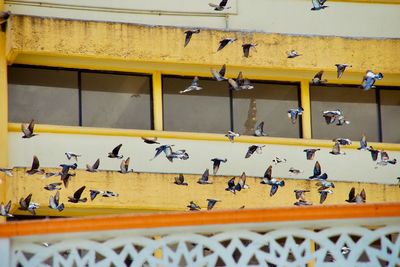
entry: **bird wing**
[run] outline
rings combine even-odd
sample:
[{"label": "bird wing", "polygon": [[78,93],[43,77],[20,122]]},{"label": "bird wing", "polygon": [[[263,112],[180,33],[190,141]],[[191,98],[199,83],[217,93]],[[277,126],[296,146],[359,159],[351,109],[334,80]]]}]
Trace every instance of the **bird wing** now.
[{"label": "bird wing", "polygon": [[222,0],[219,4],[220,7],[225,7],[228,1],[229,0]]},{"label": "bird wing", "polygon": [[241,188],[244,188],[246,180],[246,175],[244,171],[239,179],[238,184],[239,184]]},{"label": "bird wing", "polygon": [[366,200],[366,194],[364,189],[362,189],[362,192],[361,190],[360,195],[363,200],[364,203]]},{"label": "bird wing", "polygon": [[235,177],[234,177],[230,179],[227,184],[228,184],[228,188],[234,188],[235,186]]},{"label": "bird wing", "polygon": [[217,50],[217,52],[221,50],[229,43],[229,39],[224,39],[220,41],[220,44]]},{"label": "bird wing", "polygon": [[100,163],[100,159],[97,159],[95,163],[93,164],[92,169],[98,169]]},{"label": "bird wing", "polygon": [[307,149],[306,152],[306,156],[307,160],[312,160],[314,158],[316,151],[312,149]]},{"label": "bird wing", "polygon": [[340,154],[340,146],[339,142],[336,141],[332,149],[332,153],[335,154]]},{"label": "bird wing", "polygon": [[59,201],[60,195],[59,191],[57,191],[54,197],[54,202],[57,208],[58,205],[59,207]]},{"label": "bird wing", "polygon": [[274,185],[271,185],[270,195],[271,197],[276,193],[278,189],[278,185],[276,184],[272,184]]},{"label": "bird wing", "polygon": [[362,84],[363,89],[366,90],[371,89],[375,82],[375,78],[373,77],[372,77],[365,75]]},{"label": "bird wing", "polygon": [[209,4],[210,7],[214,7],[215,8],[220,6],[212,3],[209,3]]},{"label": "bird wing", "polygon": [[77,190],[74,194],[74,196],[73,194],[74,199],[79,200],[82,194],[86,187],[87,186],[83,186]]},{"label": "bird wing", "polygon": [[129,156],[125,161],[125,162],[124,166],[126,171],[128,171],[129,168],[130,158]]},{"label": "bird wing", "polygon": [[323,117],[324,117],[327,124],[331,124],[335,121],[336,117],[336,115],[331,114],[327,113],[329,114],[324,114]]},{"label": "bird wing", "polygon": [[249,57],[249,54],[250,46],[246,45],[242,45],[243,49],[244,57]]},{"label": "bird wing", "polygon": [[23,123],[22,125],[21,123],[21,130],[24,134],[25,136],[29,136],[31,133],[29,129],[28,130],[28,125]]},{"label": "bird wing", "polygon": [[272,178],[272,165],[270,165],[267,169],[264,174],[264,178],[268,179],[270,181]]},{"label": "bird wing", "polygon": [[209,169],[206,169],[201,178],[201,181],[206,181],[204,182],[208,181],[209,175]]},{"label": "bird wing", "polygon": [[318,161],[315,163],[314,170],[314,176],[316,177],[320,175],[321,175],[321,167]]},{"label": "bird wing", "polygon": [[263,121],[259,123],[255,130],[255,134],[258,135],[262,135],[263,133],[264,122]]},{"label": "bird wing", "polygon": [[344,65],[340,64],[336,64],[337,70],[337,77],[338,79],[341,78],[341,77],[343,74],[346,67]]},{"label": "bird wing", "polygon": [[353,202],[355,198],[355,189],[356,188],[352,187],[349,193],[348,198],[348,202]]},{"label": "bird wing", "polygon": [[4,210],[6,214],[10,214],[9,213],[11,206],[11,200],[4,206]]},{"label": "bird wing", "polygon": [[222,80],[222,78],[220,74],[216,70],[211,68],[210,71],[211,69],[211,73],[215,80],[216,79],[218,81]]},{"label": "bird wing", "polygon": [[226,64],[224,64],[221,68],[219,72],[220,76],[224,77],[225,76],[226,68]]},{"label": "bird wing", "polygon": [[247,153],[246,152],[245,158],[248,158],[257,150],[258,146],[254,145],[253,145],[249,147]]},{"label": "bird wing", "polygon": [[99,191],[95,190],[90,190],[90,197],[92,201],[94,200],[99,193]]},{"label": "bird wing", "polygon": [[[23,201],[26,207],[27,208],[28,208],[31,201],[32,193],[30,193]],[[21,205],[21,202],[20,203]]]},{"label": "bird wing", "polygon": [[378,157],[379,151],[378,150],[370,149],[371,156],[374,162],[375,161],[376,161]]},{"label": "bird wing", "polygon": [[292,120],[290,121],[294,124],[297,122],[298,112],[297,110],[292,110],[294,109],[288,111],[288,117]]},{"label": "bird wing", "polygon": [[39,169],[40,166],[39,161],[36,155],[34,155],[33,158],[32,167],[31,165],[31,170],[34,170]]},{"label": "bird wing", "polygon": [[244,81],[242,72],[240,71],[236,80],[236,81],[239,86],[243,85]]},{"label": "bird wing", "polygon": [[221,161],[219,160],[213,160],[213,174],[215,175],[219,169]]},{"label": "bird wing", "polygon": [[118,155],[120,149],[122,145],[123,144],[120,144],[112,150],[112,154],[117,155]]},{"label": "bird wing", "polygon": [[320,191],[320,204],[321,204],[326,200],[327,196],[328,193],[325,191]]},{"label": "bird wing", "polygon": [[322,74],[323,76],[324,70],[323,72],[322,70],[318,72],[314,77],[314,79],[318,79],[321,80],[322,78]]},{"label": "bird wing", "polygon": [[229,84],[232,89],[237,90],[239,89],[239,83],[238,85],[237,81],[234,80],[230,78],[229,77],[228,82]]},{"label": "bird wing", "polygon": [[176,177],[176,181],[180,183],[181,185],[184,181],[184,177],[183,174],[179,174],[179,175],[180,176]]},{"label": "bird wing", "polygon": [[320,8],[321,5],[320,4],[319,0],[312,0],[313,7],[316,8]]},{"label": "bird wing", "polygon": [[184,47],[186,47],[190,41],[192,36],[193,32],[189,31],[186,31],[185,34],[186,34],[185,39]]},{"label": "bird wing", "polygon": [[[192,81],[191,85],[194,86],[198,86],[198,83],[199,79],[196,75]],[[153,140],[155,141],[158,139]]]},{"label": "bird wing", "polygon": [[385,151],[381,151],[381,160],[384,161],[388,161],[389,159],[388,153]]}]

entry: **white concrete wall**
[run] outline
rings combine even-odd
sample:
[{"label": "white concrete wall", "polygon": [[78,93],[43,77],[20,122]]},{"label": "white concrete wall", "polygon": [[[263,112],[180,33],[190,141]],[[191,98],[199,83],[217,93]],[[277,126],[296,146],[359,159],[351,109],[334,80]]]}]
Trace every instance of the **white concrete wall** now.
[{"label": "white concrete wall", "polygon": [[[30,167],[33,155],[37,155],[40,161],[41,167],[56,167],[62,163],[69,163],[63,152],[70,151],[83,155],[78,161],[79,168],[85,168],[86,163],[93,164],[98,157],[101,161],[99,170],[119,170],[121,160],[107,158],[108,153],[117,145],[123,143],[120,153],[126,157],[131,157],[131,167],[137,172],[182,173],[192,173],[201,175],[207,167],[212,174],[212,163],[210,159],[216,157],[227,158],[229,162],[221,164],[218,175],[239,176],[244,171],[250,176],[262,177],[267,167],[273,164],[273,177],[292,178],[302,178],[306,179],[313,174],[313,168],[317,159],[320,163],[323,171],[327,173],[330,181],[352,181],[391,184],[396,184],[400,171],[400,164],[378,167],[372,160],[369,152],[352,149],[343,149],[348,154],[335,156],[329,153],[329,149],[322,148],[316,155],[315,160],[307,160],[303,150],[307,147],[268,145],[264,148],[262,154],[255,154],[248,159],[244,157],[250,144],[211,141],[199,141],[168,139],[161,139],[160,142],[166,144],[174,144],[174,150],[186,149],[190,156],[189,160],[183,161],[176,160],[171,164],[163,154],[151,161],[155,153],[155,145],[145,144],[140,138],[84,135],[40,134],[30,139],[22,139],[20,133],[9,133],[10,167]],[[305,172],[298,175],[291,175],[288,171],[290,167],[301,169]],[[288,163],[282,163],[275,166],[272,161],[275,157],[286,158]],[[388,151],[390,157],[400,159],[400,152],[394,152]]]},{"label": "white concrete wall", "polygon": [[94,20],[185,27],[198,27],[248,31],[256,31],[289,34],[310,35],[320,35],[354,37],[391,38],[400,38],[400,5],[375,4],[327,1],[328,8],[321,11],[311,11],[311,0],[230,0],[227,4],[233,7],[223,12],[215,12],[208,6],[208,2],[216,2],[220,0],[198,0],[194,1],[182,0],[168,0],[127,1],[121,0],[108,1],[102,0],[88,0],[84,1],[70,0],[49,0],[44,3],[39,0],[17,0],[9,1],[5,0],[6,8],[16,14],[66,18],[85,20]]}]

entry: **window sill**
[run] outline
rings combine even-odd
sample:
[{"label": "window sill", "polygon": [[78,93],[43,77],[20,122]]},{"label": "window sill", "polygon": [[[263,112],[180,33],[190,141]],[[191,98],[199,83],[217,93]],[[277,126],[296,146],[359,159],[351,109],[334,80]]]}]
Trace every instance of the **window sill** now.
[{"label": "window sill", "polygon": [[[39,133],[62,134],[74,134],[89,135],[112,136],[139,137],[153,137],[174,139],[198,140],[203,141],[229,141],[223,134],[199,133],[187,132],[160,131],[148,130],[115,129],[109,128],[82,127],[74,126],[64,126],[40,124],[35,124],[35,132]],[[235,139],[235,142],[242,143],[282,145],[302,146],[311,147],[327,147],[331,148],[334,143],[330,140],[309,139],[293,138],[267,137],[241,136]],[[381,143],[369,142],[368,144],[373,146],[376,149],[382,149],[390,151],[400,151],[400,144],[388,143]],[[21,123],[8,123],[8,132],[21,132]],[[359,145],[357,140],[355,140],[352,145],[345,147],[351,149],[357,149]]]}]

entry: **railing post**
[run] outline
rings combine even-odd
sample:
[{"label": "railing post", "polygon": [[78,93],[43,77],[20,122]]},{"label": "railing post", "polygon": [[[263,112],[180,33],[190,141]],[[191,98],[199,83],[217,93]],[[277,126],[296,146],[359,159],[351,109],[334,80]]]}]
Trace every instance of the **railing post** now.
[{"label": "railing post", "polygon": [[157,71],[152,73],[152,86],[153,108],[153,120],[154,130],[162,131],[163,129],[163,106],[162,85],[162,80],[161,73]]},{"label": "railing post", "polygon": [[307,139],[311,139],[312,137],[311,122],[311,109],[310,90],[309,81],[305,80],[302,80],[300,85],[301,87],[301,105],[304,110],[302,117],[302,122],[303,138]]}]

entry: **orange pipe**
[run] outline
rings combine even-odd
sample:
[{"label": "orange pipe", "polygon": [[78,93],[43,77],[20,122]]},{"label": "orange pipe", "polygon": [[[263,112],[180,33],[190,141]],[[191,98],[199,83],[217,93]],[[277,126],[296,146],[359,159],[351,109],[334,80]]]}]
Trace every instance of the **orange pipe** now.
[{"label": "orange pipe", "polygon": [[13,222],[0,224],[0,237],[9,237],[31,235],[92,231],[132,229],[186,226],[197,226],[217,224],[226,224],[247,223],[297,221],[340,219],[374,218],[389,217],[400,217],[400,203],[381,203],[383,204],[343,205],[294,207],[259,209],[218,211],[206,212],[197,212],[175,213],[159,214],[123,215],[77,218],[57,219],[38,221],[31,221]]}]

